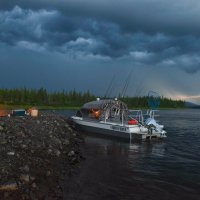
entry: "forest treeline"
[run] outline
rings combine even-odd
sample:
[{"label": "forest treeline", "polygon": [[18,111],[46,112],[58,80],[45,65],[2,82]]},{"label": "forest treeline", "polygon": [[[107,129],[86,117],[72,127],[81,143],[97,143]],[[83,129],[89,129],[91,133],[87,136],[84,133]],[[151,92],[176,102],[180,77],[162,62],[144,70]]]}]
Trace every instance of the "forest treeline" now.
[{"label": "forest treeline", "polygon": [[[51,106],[74,107],[78,107],[84,104],[85,103],[96,99],[96,96],[90,93],[90,91],[82,92],[78,92],[74,90],[68,92],[64,91],[58,92],[49,92],[45,89],[44,88],[36,89],[31,89],[24,88],[20,89],[0,89],[0,104],[9,105],[21,105],[44,106]],[[148,98],[144,96],[145,97],[125,97],[121,100],[127,103],[128,107],[148,107]],[[185,107],[185,102],[180,100],[174,100],[163,97],[161,97],[160,100],[160,107],[163,108],[181,108]]]}]

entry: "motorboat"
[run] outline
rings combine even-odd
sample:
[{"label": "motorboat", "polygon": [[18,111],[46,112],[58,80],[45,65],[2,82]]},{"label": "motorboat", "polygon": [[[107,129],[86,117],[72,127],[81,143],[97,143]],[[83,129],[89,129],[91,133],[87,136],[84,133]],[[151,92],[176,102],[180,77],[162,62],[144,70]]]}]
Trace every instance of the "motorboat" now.
[{"label": "motorboat", "polygon": [[97,98],[97,100],[86,103],[77,111],[76,115],[71,117],[71,118],[74,123],[75,127],[79,130],[86,132],[95,133],[102,135],[112,136],[124,139],[132,140],[137,138],[145,140],[145,139],[155,137],[159,138],[163,138],[164,136],[163,128],[155,128],[157,122],[152,118],[152,121],[147,122],[146,124],[130,115],[130,112],[126,104],[117,98],[113,99],[103,99]]}]

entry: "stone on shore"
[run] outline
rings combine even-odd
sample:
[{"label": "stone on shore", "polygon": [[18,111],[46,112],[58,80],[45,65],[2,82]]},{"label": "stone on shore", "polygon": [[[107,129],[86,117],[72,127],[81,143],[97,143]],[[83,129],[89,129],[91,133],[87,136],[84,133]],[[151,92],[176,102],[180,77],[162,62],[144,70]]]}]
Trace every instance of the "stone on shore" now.
[{"label": "stone on shore", "polygon": [[66,118],[49,112],[42,112],[39,116],[33,118],[29,116],[21,117],[0,117],[0,155],[1,159],[0,166],[0,199],[49,199],[62,199],[62,194],[61,181],[63,176],[69,174],[74,166],[75,165],[80,162],[83,157],[80,151],[79,145],[82,139],[77,132],[71,128]]}]

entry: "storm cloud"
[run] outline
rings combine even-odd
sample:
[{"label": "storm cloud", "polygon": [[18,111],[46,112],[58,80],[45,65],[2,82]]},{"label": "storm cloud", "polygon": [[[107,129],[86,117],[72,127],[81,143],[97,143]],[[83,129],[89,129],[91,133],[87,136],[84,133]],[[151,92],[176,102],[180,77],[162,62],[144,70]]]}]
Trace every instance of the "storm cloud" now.
[{"label": "storm cloud", "polygon": [[[103,0],[99,1],[95,0],[67,0],[53,1],[49,0],[33,1],[22,0],[18,1],[14,0],[2,0],[0,6],[0,47],[30,52],[30,54],[56,55],[56,57],[64,57],[68,63],[73,63],[72,65],[80,66],[89,64],[94,66],[98,65],[102,62],[113,70],[113,65],[117,65],[121,70],[125,66],[136,66],[142,70],[148,70],[154,67],[157,71],[170,69],[173,70],[180,70],[189,75],[193,75],[200,71],[200,28],[199,24],[200,14],[200,2],[195,0],[188,1],[184,0],[175,1],[171,0],[166,1],[164,0]],[[0,60],[0,63],[4,62]]]},{"label": "storm cloud", "polygon": [[182,1],[182,5],[170,2],[161,1],[161,3],[155,0],[151,1],[130,1],[126,0],[122,3],[119,1],[100,2],[96,1],[84,1],[84,5],[79,1],[59,1],[59,3],[45,0],[38,2],[21,0],[17,5],[13,6],[12,1],[4,1],[0,14],[0,40],[1,42],[34,50],[39,51],[45,50],[50,51],[57,51],[66,54],[75,58],[80,55],[84,56],[91,55],[104,58],[118,59],[127,56],[131,56],[133,63],[140,64],[151,64],[170,67],[178,67],[189,73],[194,73],[200,69],[199,55],[200,49],[199,31],[200,27],[197,26],[199,14],[197,9],[200,5],[194,1],[194,7],[186,1]]},{"label": "storm cloud", "polygon": [[135,31],[142,31],[152,33],[162,32],[174,34],[200,34],[199,19],[200,15],[199,10],[200,6],[200,2],[196,0],[180,0],[176,2],[172,0],[164,1],[166,0],[123,0],[125,1],[117,0],[100,0],[102,1],[94,0],[61,0],[57,1],[47,0],[34,1],[20,0],[21,1],[13,0],[8,1],[6,0],[1,0],[1,10],[9,10],[13,8],[13,5],[18,5],[25,9],[39,10],[44,8],[48,10],[58,10],[64,14],[62,15],[79,16],[85,18],[103,19],[106,21],[111,21],[118,24],[126,30]]}]

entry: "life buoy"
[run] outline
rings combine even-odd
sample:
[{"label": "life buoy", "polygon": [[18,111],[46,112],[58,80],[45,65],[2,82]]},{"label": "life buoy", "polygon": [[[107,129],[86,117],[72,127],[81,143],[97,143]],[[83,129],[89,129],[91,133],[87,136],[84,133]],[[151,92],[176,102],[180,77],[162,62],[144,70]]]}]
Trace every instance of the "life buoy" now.
[{"label": "life buoy", "polygon": [[135,119],[131,119],[129,120],[128,121],[128,125],[137,125],[138,123],[139,122]]}]

